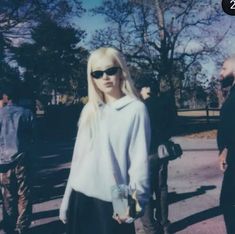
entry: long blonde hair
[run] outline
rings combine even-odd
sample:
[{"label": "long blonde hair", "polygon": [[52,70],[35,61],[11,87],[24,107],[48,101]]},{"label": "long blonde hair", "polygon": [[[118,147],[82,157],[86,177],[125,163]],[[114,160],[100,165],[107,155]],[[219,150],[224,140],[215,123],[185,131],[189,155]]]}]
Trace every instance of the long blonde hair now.
[{"label": "long blonde hair", "polygon": [[125,95],[129,95],[135,98],[138,98],[138,94],[134,87],[126,62],[122,54],[117,50],[111,47],[102,47],[97,49],[90,54],[88,61],[87,70],[88,92],[88,102],[81,115],[79,122],[79,126],[88,126],[92,133],[96,132],[96,121],[99,114],[99,106],[105,103],[104,96],[102,92],[94,85],[93,79],[91,75],[92,70],[92,66],[99,60],[103,58],[101,57],[108,56],[121,68],[122,74],[121,90]]}]

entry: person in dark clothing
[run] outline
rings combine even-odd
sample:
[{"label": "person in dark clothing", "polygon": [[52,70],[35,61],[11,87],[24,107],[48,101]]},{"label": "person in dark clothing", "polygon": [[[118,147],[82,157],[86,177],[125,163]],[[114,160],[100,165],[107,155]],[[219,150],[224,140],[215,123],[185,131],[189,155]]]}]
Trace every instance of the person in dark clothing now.
[{"label": "person in dark clothing", "polygon": [[226,228],[228,234],[235,234],[235,221],[234,223],[235,215],[235,80],[234,82],[235,74],[235,55],[225,60],[220,73],[221,79],[221,83],[222,89],[231,86],[230,91],[225,101],[222,106],[220,113],[220,122],[218,130],[217,140],[219,151],[219,161],[221,170],[224,171],[224,176],[222,184],[220,199],[220,206],[222,210],[224,217]]},{"label": "person in dark clothing", "polygon": [[3,101],[6,105],[0,109],[0,183],[3,202],[3,226],[5,233],[14,234],[26,233],[31,221],[32,206],[30,197],[29,166],[28,150],[31,142],[33,129],[33,115],[31,111],[16,105],[18,97],[17,93],[17,89],[12,86],[8,86],[3,89]]},{"label": "person in dark clothing", "polygon": [[3,94],[1,90],[0,91],[0,108],[4,107],[3,106]]},{"label": "person in dark clothing", "polygon": [[164,159],[159,159],[157,155],[157,150],[159,145],[167,141],[171,137],[173,132],[176,115],[176,109],[174,103],[170,99],[168,94],[159,95],[158,85],[152,85],[147,87],[144,83],[140,93],[148,110],[150,118],[151,128],[151,134],[150,153],[149,157],[150,161],[150,174],[152,194],[155,199],[154,201],[152,198],[147,207],[144,215],[141,219],[144,227],[145,232],[149,234],[157,234],[162,233],[166,234],[170,233],[170,223],[168,219],[168,188],[167,184],[168,170],[168,160]]}]

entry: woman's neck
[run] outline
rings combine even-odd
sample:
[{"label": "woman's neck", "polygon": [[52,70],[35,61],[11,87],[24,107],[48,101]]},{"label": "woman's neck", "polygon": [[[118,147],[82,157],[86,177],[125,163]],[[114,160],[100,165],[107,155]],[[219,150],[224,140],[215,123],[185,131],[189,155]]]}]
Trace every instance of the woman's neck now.
[{"label": "woman's neck", "polygon": [[119,92],[115,94],[109,95],[111,94],[104,94],[104,97],[105,103],[111,103],[119,99],[124,96],[126,95],[124,93],[120,91],[121,92]]}]

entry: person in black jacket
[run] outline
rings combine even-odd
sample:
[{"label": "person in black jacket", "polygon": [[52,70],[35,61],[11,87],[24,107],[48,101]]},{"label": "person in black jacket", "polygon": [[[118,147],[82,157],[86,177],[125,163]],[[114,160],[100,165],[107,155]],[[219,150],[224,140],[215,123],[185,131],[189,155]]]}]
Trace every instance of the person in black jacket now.
[{"label": "person in black jacket", "polygon": [[167,184],[168,170],[168,160],[164,159],[159,159],[157,155],[157,150],[159,145],[167,141],[173,134],[176,117],[176,110],[174,102],[170,97],[169,93],[164,93],[160,95],[158,84],[152,85],[141,83],[143,84],[139,84],[140,93],[148,110],[150,118],[151,130],[151,140],[149,156],[150,162],[150,174],[152,194],[156,198],[155,200],[151,199],[150,203],[146,208],[145,213],[141,220],[143,224],[145,232],[149,234],[157,234],[162,233],[166,234],[170,233],[170,223],[168,219],[168,188]]},{"label": "person in black jacket", "polygon": [[235,80],[234,82],[235,74],[235,55],[225,60],[220,73],[221,79],[221,84],[222,88],[231,87],[230,91],[225,101],[222,106],[220,113],[220,124],[218,130],[217,140],[219,151],[219,161],[221,170],[224,171],[224,175],[221,192],[220,199],[220,205],[222,210],[227,231],[228,234],[235,234],[235,170]]}]

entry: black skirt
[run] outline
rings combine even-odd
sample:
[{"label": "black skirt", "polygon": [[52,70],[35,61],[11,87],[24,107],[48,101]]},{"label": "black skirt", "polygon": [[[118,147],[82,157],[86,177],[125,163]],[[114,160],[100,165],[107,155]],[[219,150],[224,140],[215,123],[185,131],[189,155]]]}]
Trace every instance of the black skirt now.
[{"label": "black skirt", "polygon": [[113,210],[112,203],[104,201],[84,195],[83,193],[77,192],[73,190],[70,199],[69,204],[68,223],[67,230],[67,234],[135,234],[134,224],[120,224],[112,218]]}]

